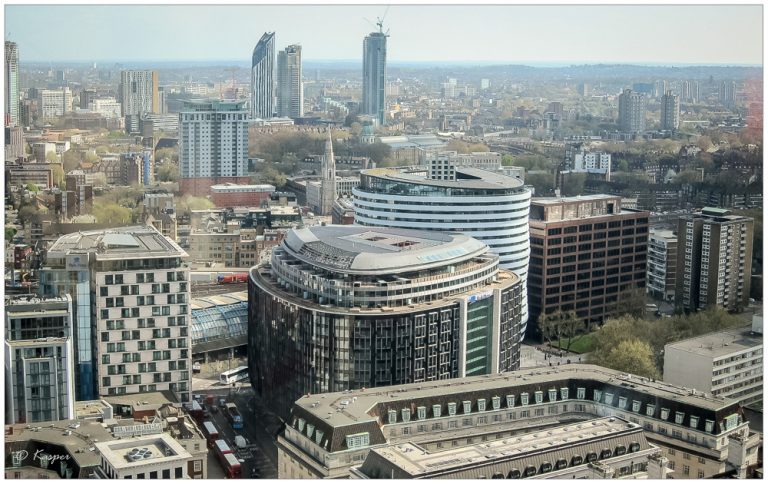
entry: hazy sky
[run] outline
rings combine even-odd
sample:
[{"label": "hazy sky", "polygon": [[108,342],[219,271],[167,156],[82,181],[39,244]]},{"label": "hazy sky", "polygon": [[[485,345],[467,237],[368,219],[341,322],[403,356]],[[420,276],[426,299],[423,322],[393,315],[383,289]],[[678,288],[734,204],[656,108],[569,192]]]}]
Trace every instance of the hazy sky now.
[{"label": "hazy sky", "polygon": [[[392,5],[386,14],[385,29],[390,29],[388,53],[389,61],[464,61],[520,63],[585,62],[733,64],[762,64],[762,6],[681,5],[676,6],[626,5],[558,5],[546,6],[494,5],[490,6]],[[263,31],[275,31],[278,50],[292,43],[301,43],[305,60],[334,59],[362,59],[362,37],[376,28],[363,18],[373,22],[386,11],[384,6],[322,5],[233,5],[227,6],[193,5],[142,6],[114,5],[101,6],[5,5],[5,38],[18,42],[21,62],[42,61],[247,60]]]}]

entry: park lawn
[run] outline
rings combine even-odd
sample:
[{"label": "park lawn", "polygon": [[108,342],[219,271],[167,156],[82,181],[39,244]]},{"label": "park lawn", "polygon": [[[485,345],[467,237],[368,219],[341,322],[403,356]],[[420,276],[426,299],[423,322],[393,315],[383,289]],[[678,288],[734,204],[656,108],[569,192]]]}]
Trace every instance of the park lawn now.
[{"label": "park lawn", "polygon": [[[588,353],[593,350],[595,343],[593,334],[589,333],[588,334],[578,335],[572,341],[570,351],[579,354]],[[560,339],[560,348],[563,349],[567,348],[567,338]],[[555,342],[553,346],[558,347]]]}]

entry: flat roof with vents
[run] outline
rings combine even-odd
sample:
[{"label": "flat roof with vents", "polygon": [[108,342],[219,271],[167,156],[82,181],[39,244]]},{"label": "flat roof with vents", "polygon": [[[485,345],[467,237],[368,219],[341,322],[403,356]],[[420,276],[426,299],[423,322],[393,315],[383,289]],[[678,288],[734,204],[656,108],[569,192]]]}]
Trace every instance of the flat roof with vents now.
[{"label": "flat roof with vents", "polygon": [[132,467],[141,467],[151,463],[155,465],[170,462],[178,463],[183,460],[192,458],[191,454],[185,450],[183,446],[167,434],[158,434],[151,436],[123,439],[107,442],[98,442],[94,445],[103,458],[116,470],[130,469]]},{"label": "flat roof with vents", "polygon": [[172,240],[164,236],[152,226],[130,226],[90,231],[83,231],[62,236],[48,250],[48,259],[62,258],[71,255],[94,253],[96,260],[110,260],[132,258],[187,257],[187,253]]}]

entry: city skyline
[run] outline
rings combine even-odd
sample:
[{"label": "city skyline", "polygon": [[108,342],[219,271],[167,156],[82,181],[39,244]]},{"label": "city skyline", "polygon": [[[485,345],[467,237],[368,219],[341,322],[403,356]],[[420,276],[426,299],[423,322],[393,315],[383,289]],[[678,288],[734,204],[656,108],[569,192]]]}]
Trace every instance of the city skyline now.
[{"label": "city skyline", "polygon": [[[301,44],[306,61],[363,59],[359,39],[378,29],[373,24],[378,17],[384,17],[384,30],[390,30],[389,47],[392,63],[517,64],[547,65],[577,63],[613,63],[671,65],[762,65],[762,6],[679,5],[675,6],[627,5],[548,5],[544,6],[498,5],[477,7],[462,5],[394,6],[374,5],[318,5],[306,6],[238,5],[214,8],[204,5],[130,6],[111,5],[63,6],[45,5],[7,5],[5,21],[6,38],[19,44],[21,62],[90,62],[226,61],[246,59],[263,31],[276,31],[279,50],[290,44]],[[153,35],[137,36],[128,44],[110,28],[118,21],[124,25],[140,24]],[[460,31],[465,42],[445,44]],[[333,24],[348,26],[344,29],[326,29]],[[696,22],[679,22],[685,17],[696,18]],[[212,25],[222,25],[220,36]],[[434,22],[422,22],[426,18],[440,19]],[[417,20],[420,29],[409,28]],[[508,48],[485,48],[507,44]],[[585,30],[589,24],[600,28]],[[87,40],[99,37],[100,43]]]}]

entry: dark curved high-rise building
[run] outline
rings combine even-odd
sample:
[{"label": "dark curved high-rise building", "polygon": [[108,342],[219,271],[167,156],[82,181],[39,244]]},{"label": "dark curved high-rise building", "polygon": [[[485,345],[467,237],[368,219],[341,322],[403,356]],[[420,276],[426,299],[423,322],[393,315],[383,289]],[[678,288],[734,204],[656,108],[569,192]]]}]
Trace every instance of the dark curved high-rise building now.
[{"label": "dark curved high-rise building", "polygon": [[261,38],[254,49],[252,56],[251,87],[251,105],[250,114],[252,119],[260,118],[267,119],[273,117],[274,107],[274,85],[275,51],[275,32],[266,32]]},{"label": "dark curved high-rise building", "polygon": [[301,395],[496,373],[518,369],[523,279],[499,267],[499,258],[482,242],[461,234],[344,225],[311,227],[290,231],[280,246],[274,249],[269,263],[252,269],[249,278],[249,311],[248,350],[251,384],[269,406],[284,416]]}]

